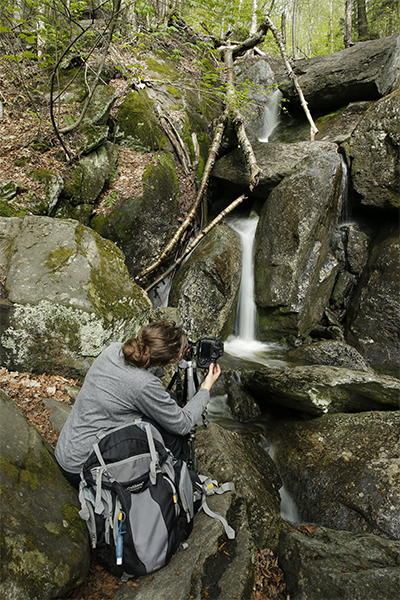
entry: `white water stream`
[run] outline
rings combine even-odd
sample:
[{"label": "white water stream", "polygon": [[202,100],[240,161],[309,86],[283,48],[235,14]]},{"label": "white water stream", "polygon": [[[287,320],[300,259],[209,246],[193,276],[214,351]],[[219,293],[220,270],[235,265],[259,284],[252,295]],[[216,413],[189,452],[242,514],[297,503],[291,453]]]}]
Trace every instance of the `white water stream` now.
[{"label": "white water stream", "polygon": [[279,123],[280,113],[280,102],[282,98],[282,94],[278,88],[270,93],[264,111],[264,122],[258,138],[260,142],[264,142],[265,143],[269,141],[269,138],[273,131]]},{"label": "white water stream", "polygon": [[236,321],[237,335],[230,335],[225,344],[225,351],[229,354],[242,358],[246,358],[265,365],[282,365],[283,361],[275,356],[283,350],[279,345],[261,342],[256,339],[257,313],[254,297],[254,276],[253,249],[256,230],[258,222],[258,217],[232,219],[229,224],[241,237],[243,251],[242,258],[242,270]]}]

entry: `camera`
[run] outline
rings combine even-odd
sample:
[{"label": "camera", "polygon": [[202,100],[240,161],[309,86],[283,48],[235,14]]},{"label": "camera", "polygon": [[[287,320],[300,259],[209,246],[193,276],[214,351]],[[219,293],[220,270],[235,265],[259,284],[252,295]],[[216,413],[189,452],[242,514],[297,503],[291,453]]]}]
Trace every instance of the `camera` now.
[{"label": "camera", "polygon": [[187,358],[191,359],[192,357],[196,357],[197,367],[201,369],[208,369],[211,363],[216,363],[219,357],[223,355],[224,349],[224,344],[219,338],[204,338],[195,343],[190,343],[187,352]]}]

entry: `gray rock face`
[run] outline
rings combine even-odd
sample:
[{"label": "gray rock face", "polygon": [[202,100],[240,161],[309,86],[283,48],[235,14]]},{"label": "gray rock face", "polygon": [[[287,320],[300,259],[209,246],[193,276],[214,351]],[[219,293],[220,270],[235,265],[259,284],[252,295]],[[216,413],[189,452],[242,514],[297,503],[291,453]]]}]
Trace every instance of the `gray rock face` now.
[{"label": "gray rock face", "polygon": [[[351,47],[327,56],[317,56],[313,58],[295,61],[294,70],[311,111],[315,110],[321,112],[321,106],[325,112],[344,106],[350,102],[377,99],[395,90],[400,80],[400,35],[395,35],[387,38],[372,40],[358,43]],[[289,98],[292,104],[300,104],[293,82],[279,85],[285,97]],[[279,78],[277,72],[275,76]]]},{"label": "gray rock face", "polygon": [[399,377],[400,353],[400,343],[399,339],[400,325],[400,305],[398,276],[400,261],[400,242],[398,224],[394,224],[383,229],[372,247],[368,263],[359,284],[348,312],[347,341],[358,349],[374,369]]},{"label": "gray rock face", "polygon": [[260,338],[269,341],[280,341],[289,331],[292,335],[307,334],[320,319],[331,293],[339,267],[337,260],[329,251],[331,239],[340,209],[340,200],[342,173],[341,160],[334,145],[327,144],[323,154],[306,159],[272,191],[263,206],[256,234],[255,245],[255,300],[260,312]]},{"label": "gray rock face", "polygon": [[354,131],[349,141],[348,151],[352,161],[351,169],[354,189],[360,199],[361,205],[377,207],[383,209],[395,209],[400,207],[400,91],[398,90],[375,104],[366,114]]},{"label": "gray rock face", "polygon": [[279,427],[274,458],[286,487],[297,507],[303,521],[335,529],[351,531],[356,534],[369,533],[400,541],[400,466],[399,453],[400,411],[391,412],[377,412],[346,415],[329,415],[307,422],[290,422]]},{"label": "gray rock face", "polygon": [[0,261],[5,279],[2,301],[0,305],[1,317],[0,333],[2,365],[23,371],[69,374],[76,377],[85,374],[92,360],[111,342],[127,338],[135,333],[146,320],[151,304],[145,292],[131,280],[124,264],[123,254],[116,246],[75,221],[52,219],[45,217],[4,218],[0,221],[2,242],[0,254]]},{"label": "gray rock face", "polygon": [[1,543],[2,553],[0,595],[5,600],[30,600],[35,597],[47,600],[57,597],[64,597],[67,592],[83,582],[88,573],[90,564],[90,549],[86,526],[79,516],[79,504],[76,491],[72,489],[64,478],[54,459],[52,450],[39,434],[28,422],[16,405],[0,390],[0,446],[1,460],[0,477],[2,490],[0,508],[2,525],[1,532]]},{"label": "gray rock face", "polygon": [[279,563],[284,572],[287,591],[294,600],[314,600],[318,599],[331,600],[373,600],[389,600],[399,597],[400,585],[398,556],[400,551],[400,543],[375,536],[371,534],[363,535],[355,535],[347,531],[335,531],[326,528],[297,526],[282,530],[279,542]]},{"label": "gray rock face", "polygon": [[[301,142],[290,144],[277,143],[267,144],[254,140],[252,144],[261,173],[259,179],[259,183],[253,191],[252,196],[259,198],[266,198],[271,190],[275,187],[288,175],[308,157],[312,160],[316,159],[324,152],[337,152],[336,146],[327,142]],[[216,162],[212,174],[213,178],[221,181],[226,185],[231,186],[239,193],[249,193],[249,173],[241,150],[238,148]]]},{"label": "gray rock face", "polygon": [[356,349],[340,341],[324,341],[316,343],[307,344],[291,352],[287,355],[291,358],[298,360],[304,360],[315,364],[336,366],[358,371],[369,371],[370,369],[366,361],[359,353]]},{"label": "gray rock face", "polygon": [[282,485],[280,476],[273,461],[259,443],[258,436],[242,436],[237,433],[228,431],[212,422],[207,429],[201,429],[197,432],[196,447],[196,457],[199,462],[199,472],[210,476],[220,482],[233,481],[238,496],[245,500],[250,529],[257,547],[263,546],[272,541],[276,533],[276,529],[280,521],[280,501],[279,490]]},{"label": "gray rock face", "polygon": [[170,306],[177,307],[181,318],[181,325],[191,341],[196,341],[203,337],[212,337],[219,336],[224,338],[231,332],[235,316],[241,273],[241,243],[239,235],[226,225],[218,225],[211,230],[195,249],[176,276],[172,285],[169,301]]},{"label": "gray rock face", "polygon": [[327,413],[354,412],[373,410],[395,410],[399,408],[400,386],[400,380],[393,378],[380,376],[371,371],[353,371],[347,368],[341,368],[332,366],[314,365],[312,366],[299,366],[275,372],[271,369],[263,367],[256,369],[247,369],[242,372],[241,377],[244,388],[251,393],[261,406],[265,408],[273,403],[288,407],[298,411],[317,416]]}]

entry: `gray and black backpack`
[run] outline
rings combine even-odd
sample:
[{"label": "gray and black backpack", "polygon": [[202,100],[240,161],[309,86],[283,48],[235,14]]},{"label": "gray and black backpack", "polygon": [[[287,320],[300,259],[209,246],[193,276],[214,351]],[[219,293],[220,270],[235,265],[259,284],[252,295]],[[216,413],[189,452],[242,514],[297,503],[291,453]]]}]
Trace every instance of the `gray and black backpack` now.
[{"label": "gray and black backpack", "polygon": [[185,461],[177,460],[165,446],[162,436],[152,424],[144,421],[135,421],[128,425],[117,428],[105,435],[100,436],[82,470],[79,494],[81,505],[80,516],[86,521],[93,550],[100,564],[122,579],[149,574],[167,565],[174,554],[189,536],[193,528],[193,516],[201,507],[207,514],[221,520],[225,527],[228,537],[233,538],[235,534],[223,518],[210,511],[206,502],[206,496],[234,489],[233,484],[218,486],[215,481],[208,480],[189,470]]}]

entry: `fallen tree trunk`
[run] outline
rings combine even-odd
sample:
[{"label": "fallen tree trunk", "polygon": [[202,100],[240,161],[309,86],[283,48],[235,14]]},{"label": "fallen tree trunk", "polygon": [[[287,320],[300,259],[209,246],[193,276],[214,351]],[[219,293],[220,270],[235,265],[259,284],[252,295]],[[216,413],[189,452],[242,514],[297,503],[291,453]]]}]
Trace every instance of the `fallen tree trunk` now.
[{"label": "fallen tree trunk", "polygon": [[318,133],[318,130],[313,120],[303,93],[297,78],[291,66],[281,34],[268,15],[265,15],[265,20],[272,32],[279,48],[287,70],[289,75],[293,82],[300,99],[301,104],[308,120],[310,124],[311,132],[310,138],[313,140],[316,133]]},{"label": "fallen tree trunk", "polygon": [[188,246],[180,257],[159,277],[150,285],[144,290],[147,292],[149,291],[154,287],[162,281],[181,264],[185,257],[192,251],[211,229],[219,223],[224,217],[241,203],[246,197],[245,195],[241,195],[217,216],[208,226],[204,228]]},{"label": "fallen tree trunk", "polygon": [[261,171],[259,167],[251,144],[247,136],[246,130],[243,122],[243,118],[237,107],[238,102],[236,92],[234,80],[233,61],[233,52],[231,48],[226,47],[223,56],[228,71],[227,92],[227,96],[228,104],[232,112],[234,125],[240,146],[243,150],[244,156],[250,172],[250,179],[249,186],[251,192],[258,184]]}]

